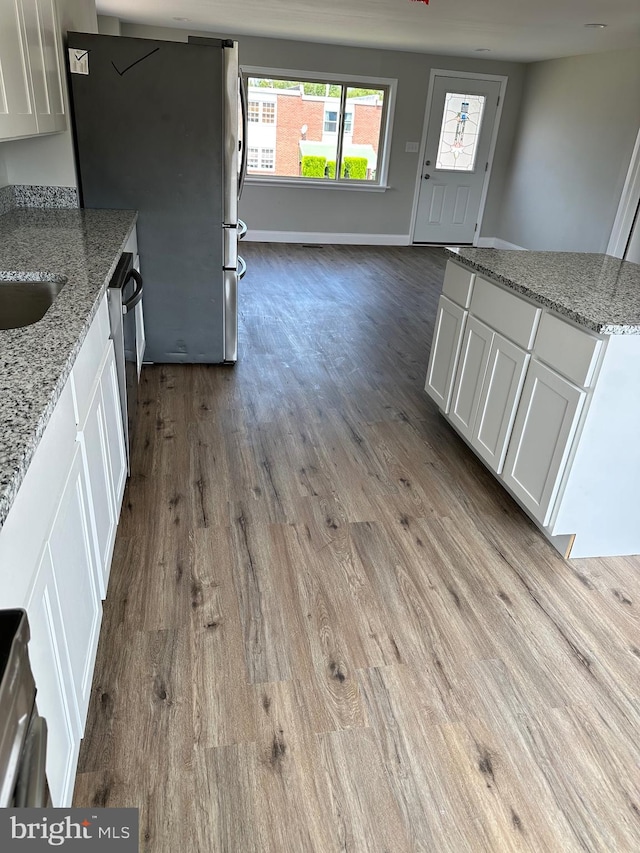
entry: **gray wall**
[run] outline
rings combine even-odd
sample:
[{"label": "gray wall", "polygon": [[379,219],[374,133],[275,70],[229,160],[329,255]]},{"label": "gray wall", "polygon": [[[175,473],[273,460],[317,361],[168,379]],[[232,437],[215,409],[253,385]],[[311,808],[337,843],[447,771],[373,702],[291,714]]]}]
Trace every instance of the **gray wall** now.
[{"label": "gray wall", "polygon": [[[77,186],[71,131],[69,127],[65,132],[12,142],[0,143],[0,154],[5,164],[8,183],[59,186]],[[58,0],[58,8],[63,34],[70,30],[97,32],[97,19],[94,0]]]},{"label": "gray wall", "polygon": [[97,17],[98,31],[100,34],[117,36],[121,35],[121,27],[120,20],[117,18],[112,16],[98,15]]},{"label": "gray wall", "polygon": [[0,187],[4,187],[9,183],[7,170],[2,145],[0,145]]},{"label": "gray wall", "polygon": [[635,51],[618,51],[532,63],[527,69],[520,123],[505,187],[501,218],[496,233],[502,239],[529,249],[568,251],[602,252],[606,249],[640,121],[640,55]]},{"label": "gray wall", "polygon": [[[506,170],[515,130],[525,66],[521,64],[329,45],[239,36],[241,63],[248,66],[396,78],[398,85],[388,182],[392,188],[382,193],[330,189],[319,187],[308,188],[274,187],[260,185],[246,186],[239,213],[249,224],[251,229],[272,231],[315,232],[408,235],[418,168],[418,155],[404,153],[405,142],[421,140],[430,69],[434,68],[506,75],[509,79],[494,166],[481,234],[495,237]],[[187,30],[144,27],[122,23],[121,35],[186,41]]]}]

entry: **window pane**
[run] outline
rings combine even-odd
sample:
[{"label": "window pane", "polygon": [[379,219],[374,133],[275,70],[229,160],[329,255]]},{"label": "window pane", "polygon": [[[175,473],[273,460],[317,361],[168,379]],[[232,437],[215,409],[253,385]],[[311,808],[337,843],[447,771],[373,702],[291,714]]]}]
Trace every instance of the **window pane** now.
[{"label": "window pane", "polygon": [[470,172],[474,170],[482,118],[486,98],[482,96],[446,92],[440,139],[436,161],[436,169],[441,169]]},{"label": "window pane", "polygon": [[371,89],[348,87],[345,115],[342,156],[341,178],[352,180],[360,180],[375,181],[378,167],[378,153],[380,149],[385,90],[381,89]]},{"label": "window pane", "polygon": [[[250,77],[248,81],[249,126],[248,131],[248,174],[322,181],[333,180],[376,180],[378,151],[381,145],[382,115],[384,109],[385,89],[346,88],[346,105],[343,122],[341,114],[342,93],[345,87],[338,83],[308,80],[303,81]],[[338,135],[343,123],[342,166],[337,169]]]},{"label": "window pane", "polygon": [[337,118],[338,114],[337,111],[330,111],[325,111],[325,115],[324,132],[337,132]]}]

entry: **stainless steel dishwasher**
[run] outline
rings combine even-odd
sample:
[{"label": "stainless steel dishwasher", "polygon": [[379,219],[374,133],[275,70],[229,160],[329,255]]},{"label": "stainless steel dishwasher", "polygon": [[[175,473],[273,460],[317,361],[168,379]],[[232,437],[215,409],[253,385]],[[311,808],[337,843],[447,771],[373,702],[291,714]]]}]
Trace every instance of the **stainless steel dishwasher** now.
[{"label": "stainless steel dishwasher", "polygon": [[126,252],[121,257],[108,287],[108,299],[111,335],[114,342],[117,373],[129,474],[131,470],[131,450],[136,416],[138,392],[138,361],[141,350],[136,341],[139,333],[135,307],[141,302],[143,294],[143,283],[142,276],[134,267],[133,254]]}]

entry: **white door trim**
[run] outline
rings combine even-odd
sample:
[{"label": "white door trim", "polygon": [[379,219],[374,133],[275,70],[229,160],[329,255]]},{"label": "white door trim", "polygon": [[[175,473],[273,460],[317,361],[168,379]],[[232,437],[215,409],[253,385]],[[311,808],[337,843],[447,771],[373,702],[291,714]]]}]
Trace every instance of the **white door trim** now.
[{"label": "white door trim", "polygon": [[640,128],[637,135],[628,170],[607,248],[607,254],[620,258],[624,255],[640,200]]},{"label": "white door trim", "polygon": [[435,78],[439,76],[496,81],[500,82],[499,102],[496,114],[488,155],[488,168],[485,175],[478,213],[478,227],[474,236],[473,245],[476,246],[479,238],[490,179],[507,84],[508,76],[467,72],[443,69],[431,69],[420,148],[412,209],[410,229],[410,237],[412,244],[414,239],[420,190],[423,170],[429,118],[432,104]]}]

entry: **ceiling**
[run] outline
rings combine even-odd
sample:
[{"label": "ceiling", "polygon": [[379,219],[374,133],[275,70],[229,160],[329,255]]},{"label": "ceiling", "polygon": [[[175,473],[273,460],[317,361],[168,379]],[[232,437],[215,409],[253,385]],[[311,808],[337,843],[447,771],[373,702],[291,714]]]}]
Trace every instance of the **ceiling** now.
[{"label": "ceiling", "polygon": [[[532,61],[593,52],[640,47],[640,3],[636,0],[431,0],[429,5],[407,0],[249,0],[97,0],[98,14],[117,16],[123,22],[206,31],[220,34],[261,36],[432,53],[525,61]],[[605,30],[584,28],[585,23],[607,23]]]}]

